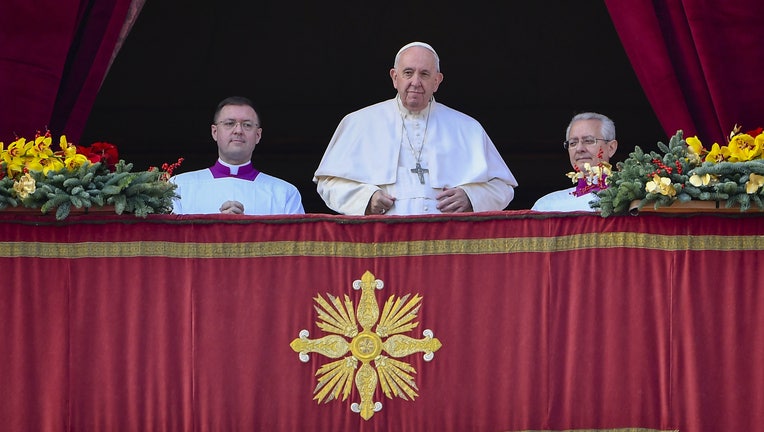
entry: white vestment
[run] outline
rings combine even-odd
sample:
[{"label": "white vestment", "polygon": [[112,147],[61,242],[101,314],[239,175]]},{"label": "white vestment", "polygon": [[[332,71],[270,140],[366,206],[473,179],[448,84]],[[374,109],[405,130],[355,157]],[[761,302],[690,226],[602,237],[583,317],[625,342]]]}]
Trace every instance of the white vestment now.
[{"label": "white vestment", "polygon": [[531,210],[550,212],[567,212],[584,211],[591,212],[598,211],[589,205],[589,202],[599,200],[599,196],[593,192],[578,196],[572,195],[576,188],[575,186],[567,189],[555,191],[543,196],[536,201]]},{"label": "white vestment", "polygon": [[175,175],[169,180],[178,186],[175,192],[181,197],[173,202],[173,214],[209,214],[220,213],[220,207],[226,201],[233,200],[242,203],[244,207],[244,214],[251,215],[294,214],[305,214],[299,192],[296,187],[285,181],[261,172],[257,174],[255,180],[248,180],[232,177],[214,178],[209,168]]},{"label": "white vestment", "polygon": [[[440,213],[436,206],[435,196],[445,188],[460,187],[467,193],[475,212],[503,210],[513,198],[517,182],[496,148],[479,122],[465,114],[433,101],[430,107],[417,114],[410,113],[399,105],[398,98],[393,98],[348,114],[339,124],[314,175],[318,191],[329,208],[344,214],[363,215],[372,194],[379,189],[397,199],[387,214],[398,215]],[[422,173],[422,185],[418,173],[412,172],[418,162],[426,172]]]}]

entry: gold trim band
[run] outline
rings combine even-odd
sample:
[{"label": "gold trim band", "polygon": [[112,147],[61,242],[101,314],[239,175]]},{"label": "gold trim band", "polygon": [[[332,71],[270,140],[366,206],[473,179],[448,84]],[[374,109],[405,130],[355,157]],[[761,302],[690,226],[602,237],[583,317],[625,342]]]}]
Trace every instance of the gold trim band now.
[{"label": "gold trim band", "polygon": [[116,257],[221,258],[246,258],[290,256],[331,256],[355,258],[442,255],[471,255],[513,253],[545,253],[588,249],[627,248],[673,251],[691,250],[696,251],[764,251],[762,236],[672,236],[639,233],[617,232],[613,233],[593,233],[554,237],[525,237],[405,241],[378,243],[327,242],[323,241],[289,241],[222,243],[167,242],[163,241],[61,243],[57,242],[5,242],[0,244],[0,257],[80,258],[89,257],[111,258]]}]

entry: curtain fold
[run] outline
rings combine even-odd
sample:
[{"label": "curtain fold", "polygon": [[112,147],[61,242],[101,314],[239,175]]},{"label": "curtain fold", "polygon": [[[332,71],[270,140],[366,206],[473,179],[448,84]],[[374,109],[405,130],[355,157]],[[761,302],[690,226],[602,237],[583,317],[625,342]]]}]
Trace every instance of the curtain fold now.
[{"label": "curtain fold", "polygon": [[760,24],[760,18],[764,12],[764,4],[757,0],[743,0],[731,2],[720,0],[681,0],[668,2],[648,0],[623,1],[604,0],[625,50],[648,99],[666,134],[670,136],[682,129],[686,136],[697,135],[709,149],[713,142],[726,145],[725,138],[736,124],[742,125],[744,131],[755,129],[763,124],[761,102],[764,98],[764,86],[759,73],[764,67],[764,58],[759,54],[764,43],[764,29]]},{"label": "curtain fold", "polygon": [[29,137],[48,128],[56,135],[65,134],[72,142],[78,142],[101,84],[112,60],[135,20],[145,0],[43,0],[32,3],[22,0],[7,0],[0,5],[0,95],[0,141],[7,142],[18,136]]},{"label": "curtain fold", "polygon": [[[672,348],[675,359],[672,381],[674,410],[681,418],[682,430],[721,430],[719,425],[724,424],[724,430],[757,430],[762,427],[758,416],[736,412],[742,405],[764,406],[764,368],[756,368],[746,371],[745,364],[764,364],[764,314],[760,313],[764,305],[764,292],[760,278],[747,276],[749,271],[759,266],[761,254],[729,253],[736,262],[719,261],[701,251],[688,251],[677,255],[677,268],[694,269],[676,273],[675,308],[675,333],[682,336],[675,338]],[[759,384],[739,386],[740,380]],[[743,323],[733,317],[747,317]],[[733,267],[739,271],[729,271]]]}]

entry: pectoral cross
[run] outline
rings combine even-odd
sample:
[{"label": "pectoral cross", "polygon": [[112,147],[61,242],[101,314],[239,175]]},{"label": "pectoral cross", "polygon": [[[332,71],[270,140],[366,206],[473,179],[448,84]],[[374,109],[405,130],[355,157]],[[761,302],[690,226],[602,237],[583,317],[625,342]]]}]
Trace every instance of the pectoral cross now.
[{"label": "pectoral cross", "polygon": [[417,174],[419,178],[419,180],[421,184],[425,184],[424,177],[423,173],[428,173],[429,171],[428,169],[424,169],[422,168],[420,163],[418,161],[416,164],[416,168],[409,170],[413,173]]}]

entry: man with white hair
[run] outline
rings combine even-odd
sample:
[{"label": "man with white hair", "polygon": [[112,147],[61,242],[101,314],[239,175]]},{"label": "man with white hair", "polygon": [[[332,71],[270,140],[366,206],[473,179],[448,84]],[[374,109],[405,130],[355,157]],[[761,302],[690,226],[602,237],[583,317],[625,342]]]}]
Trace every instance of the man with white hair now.
[{"label": "man with white hair", "polygon": [[605,180],[610,168],[610,158],[615,154],[618,145],[614,122],[607,116],[589,111],[575,115],[571,120],[566,131],[566,139],[563,143],[563,147],[567,150],[570,162],[576,172],[568,175],[578,184],[569,188],[552,192],[538,199],[533,206],[531,210],[540,211],[554,211],[563,212],[586,211],[596,211],[589,203],[599,199],[596,192],[607,187]]},{"label": "man with white hair", "polygon": [[513,198],[516,180],[480,123],[472,117],[436,102],[433,96],[443,80],[437,53],[430,45],[422,42],[412,42],[399,49],[390,73],[397,97],[361,109],[345,116],[338,126],[314,175],[318,192],[329,208],[339,213],[353,215],[401,215],[492,211],[503,210]]}]

